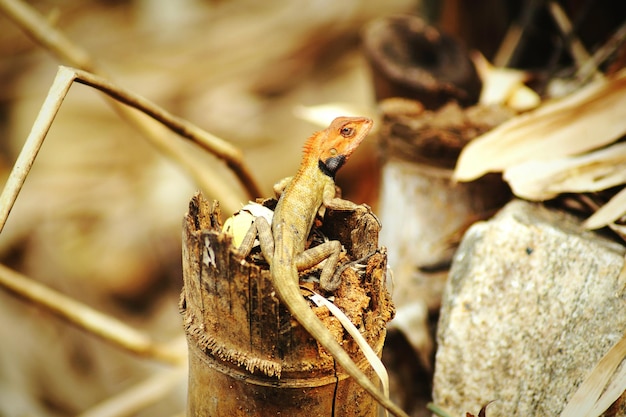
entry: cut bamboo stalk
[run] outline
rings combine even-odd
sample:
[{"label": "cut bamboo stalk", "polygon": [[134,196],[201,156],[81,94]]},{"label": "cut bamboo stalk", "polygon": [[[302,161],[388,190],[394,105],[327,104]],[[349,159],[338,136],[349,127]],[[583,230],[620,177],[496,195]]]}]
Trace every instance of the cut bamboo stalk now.
[{"label": "cut bamboo stalk", "polygon": [[468,142],[482,132],[489,130],[511,116],[512,112],[496,106],[487,107],[477,106],[464,109],[452,102],[437,111],[425,111],[418,102],[399,99],[389,99],[381,103],[383,119],[379,136],[383,155],[383,163],[379,209],[383,227],[380,241],[389,248],[390,264],[394,271],[395,283],[394,300],[399,309],[420,300],[427,304],[430,311],[438,311],[449,264],[464,231],[474,222],[489,216],[511,198],[507,185],[498,177],[493,175],[472,183],[455,183],[451,175],[459,153]]},{"label": "cut bamboo stalk", "polygon": [[[242,260],[233,249],[230,236],[222,233],[217,204],[210,206],[198,193],[192,200],[184,221],[183,244],[184,287],[181,299],[181,307],[189,348],[189,371],[188,416],[308,416],[315,415],[376,416],[378,407],[372,398],[346,375],[333,359],[290,315],[275,294],[267,268]],[[335,293],[335,302],[359,328],[370,345],[380,356],[386,333],[386,323],[392,318],[394,310],[385,287],[386,253],[375,250],[365,261],[365,273],[359,274],[349,267],[344,271],[340,288]],[[340,239],[351,259],[359,259],[377,248],[378,225],[353,213],[327,211],[321,232],[331,239]],[[353,340],[347,336],[337,319],[331,317],[326,308],[312,307],[358,365],[368,376],[373,377],[373,372]],[[305,287],[313,289],[317,284],[305,283]]]},{"label": "cut bamboo stalk", "polygon": [[472,105],[477,102],[481,89],[481,82],[465,47],[450,36],[429,25],[423,20],[415,16],[397,15],[376,20],[367,25],[364,31],[364,52],[372,73],[376,97],[378,101],[389,98],[402,97],[419,101],[427,109],[436,110],[452,100],[464,106]]}]

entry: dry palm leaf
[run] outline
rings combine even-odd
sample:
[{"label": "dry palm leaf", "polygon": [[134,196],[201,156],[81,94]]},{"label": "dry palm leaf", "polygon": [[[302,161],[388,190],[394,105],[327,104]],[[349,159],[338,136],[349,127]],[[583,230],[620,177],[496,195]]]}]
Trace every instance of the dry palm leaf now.
[{"label": "dry palm leaf", "polygon": [[626,214],[626,188],[624,188],[590,217],[585,221],[584,226],[589,229],[597,229],[611,224]]},{"label": "dry palm leaf", "polygon": [[327,127],[333,119],[340,116],[366,116],[375,120],[374,127],[376,128],[378,124],[376,121],[378,115],[375,109],[370,106],[361,106],[345,102],[333,102],[314,106],[307,106],[299,105],[293,108],[293,112],[296,117],[321,127]]},{"label": "dry palm leaf", "polygon": [[550,102],[533,111],[516,117],[474,140],[461,152],[454,175],[455,180],[470,181],[490,172],[502,171],[514,165],[533,160],[560,157],[574,155],[609,144],[626,132],[626,70],[622,70],[610,78],[593,82],[567,97]]},{"label": "dry palm leaf", "polygon": [[[372,368],[380,380],[385,397],[389,398],[389,379],[387,371],[381,360],[357,328],[341,309],[336,306],[328,299],[314,292],[309,298],[318,306],[325,306],[340,322],[344,328],[353,338],[360,348]],[[389,415],[388,410],[384,409],[385,416]]]},{"label": "dry palm leaf", "polygon": [[516,196],[531,200],[544,200],[552,198],[561,193],[572,192],[576,193],[585,192],[595,192],[626,183],[626,143],[622,142],[600,150],[579,156],[540,160],[533,160],[513,166],[504,172],[504,178],[510,185]]},{"label": "dry palm leaf", "polygon": [[579,387],[559,417],[596,417],[600,415],[615,401],[623,394],[626,389],[626,367],[617,368],[626,356],[626,335],[623,335],[621,340],[611,348],[603,358],[598,363],[587,378],[583,382]]},{"label": "dry palm leaf", "polygon": [[529,73],[520,70],[509,68],[501,68],[491,65],[481,53],[476,51],[471,57],[483,84],[480,96],[479,102],[484,105],[502,104],[517,111],[526,111],[537,107],[540,103],[540,96],[524,84],[529,78]]}]

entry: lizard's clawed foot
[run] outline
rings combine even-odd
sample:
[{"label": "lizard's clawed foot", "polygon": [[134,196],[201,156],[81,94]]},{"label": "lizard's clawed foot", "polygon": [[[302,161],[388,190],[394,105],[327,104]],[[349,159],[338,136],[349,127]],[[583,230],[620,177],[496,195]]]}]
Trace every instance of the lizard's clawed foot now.
[{"label": "lizard's clawed foot", "polygon": [[334,292],[339,286],[341,282],[344,271],[349,268],[352,268],[362,273],[367,264],[367,260],[376,252],[374,251],[359,259],[353,261],[347,262],[336,269],[330,280],[326,282],[320,279],[320,286],[326,291],[330,292]]},{"label": "lizard's clawed foot", "polygon": [[338,288],[341,283],[341,277],[346,267],[339,267],[332,276],[331,275],[329,280],[325,280],[321,279],[320,282],[320,287],[328,292],[334,292]]}]

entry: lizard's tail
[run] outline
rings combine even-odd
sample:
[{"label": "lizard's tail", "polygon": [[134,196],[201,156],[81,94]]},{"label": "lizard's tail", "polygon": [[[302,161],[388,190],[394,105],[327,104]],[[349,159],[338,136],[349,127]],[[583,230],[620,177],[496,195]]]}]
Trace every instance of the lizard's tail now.
[{"label": "lizard's tail", "polygon": [[[296,319],[324,348],[328,350],[349,375],[387,410],[397,417],[409,417],[404,411],[381,392],[374,384],[358,367],[351,358],[309,306],[303,298],[297,285],[283,285],[284,288],[275,288],[280,298],[287,306],[291,313]],[[296,280],[290,282],[295,284]],[[295,273],[297,278],[297,270]]]}]

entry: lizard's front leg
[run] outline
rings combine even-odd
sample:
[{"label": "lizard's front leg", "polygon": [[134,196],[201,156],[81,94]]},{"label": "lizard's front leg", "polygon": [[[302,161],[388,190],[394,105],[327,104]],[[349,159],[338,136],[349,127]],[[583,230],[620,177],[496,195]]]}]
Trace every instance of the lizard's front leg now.
[{"label": "lizard's front leg", "polygon": [[[337,269],[342,247],[340,241],[328,241],[306,251],[297,256],[295,260],[297,267],[299,271],[313,267],[326,260],[320,276],[320,285],[324,290],[332,292],[337,289],[340,283],[342,273],[346,268]],[[375,217],[368,206],[356,204],[350,201],[335,197],[336,193],[336,189],[333,183],[325,187],[323,195],[323,207],[335,210],[368,213]]]},{"label": "lizard's front leg", "polygon": [[363,214],[367,213],[373,216],[380,225],[380,221],[378,219],[373,213],[371,209],[368,205],[364,204],[357,204],[348,200],[336,197],[336,190],[334,184],[330,186],[325,187],[323,194],[323,198],[322,202],[324,207],[327,208],[338,211],[349,211],[358,212]]}]

